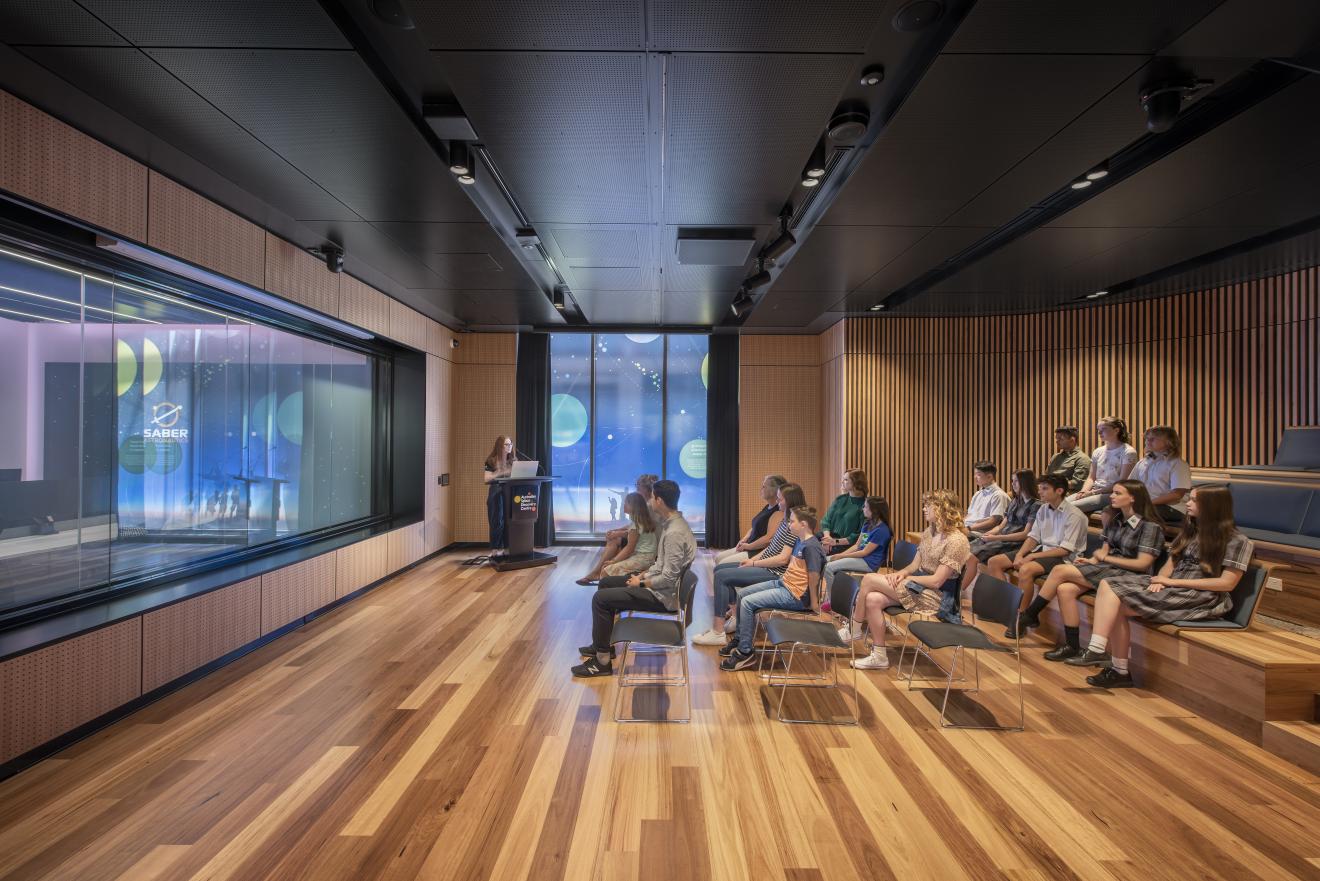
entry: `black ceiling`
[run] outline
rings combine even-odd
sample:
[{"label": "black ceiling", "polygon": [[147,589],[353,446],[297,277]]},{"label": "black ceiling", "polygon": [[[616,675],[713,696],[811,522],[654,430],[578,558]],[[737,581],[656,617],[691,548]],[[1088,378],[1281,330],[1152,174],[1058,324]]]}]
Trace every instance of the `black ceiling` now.
[{"label": "black ceiling", "polygon": [[[899,32],[893,21],[907,0],[579,0],[575,2],[402,0],[418,27],[394,30],[370,14],[370,0],[4,0],[0,10],[0,84],[306,247],[333,240],[345,246],[348,270],[448,324],[481,327],[552,326],[561,320],[546,297],[559,272],[586,320],[595,325],[727,325],[728,303],[751,266],[683,266],[674,259],[679,228],[734,228],[769,243],[784,203],[803,206],[800,171],[837,107],[868,106],[873,120],[866,139],[844,157],[797,221],[798,246],[783,259],[744,328],[753,331],[820,329],[893,296],[893,312],[997,312],[1061,307],[1096,289],[1125,286],[1130,295],[1161,293],[1206,254],[1233,249],[1235,271],[1269,271],[1269,259],[1242,259],[1242,242],[1271,245],[1260,254],[1296,254],[1268,236],[1320,214],[1320,76],[1303,71],[1171,152],[1085,194],[1040,224],[1022,222],[1095,164],[1141,145],[1146,134],[1136,91],[1154,68],[1174,63],[1216,83],[1196,100],[1224,101],[1222,89],[1270,64],[1314,69],[1320,5],[1312,0],[1109,0],[1105,2],[946,0],[944,17],[925,32]],[[438,99],[458,101],[490,157],[473,188],[459,187],[421,119],[422,103]],[[545,253],[518,248],[511,233],[530,223]],[[884,64],[886,81],[869,89],[856,82],[863,67]]]}]

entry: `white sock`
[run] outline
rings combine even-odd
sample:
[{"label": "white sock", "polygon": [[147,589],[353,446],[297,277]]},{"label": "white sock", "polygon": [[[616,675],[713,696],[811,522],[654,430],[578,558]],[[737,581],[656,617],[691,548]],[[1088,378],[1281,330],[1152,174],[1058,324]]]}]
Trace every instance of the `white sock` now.
[{"label": "white sock", "polygon": [[602,653],[598,652],[596,656],[599,663],[604,666],[609,666],[611,662],[610,654],[607,652]]},{"label": "white sock", "polygon": [[1127,674],[1129,671],[1128,666],[1130,661],[1126,658],[1112,658],[1111,661],[1112,668],[1117,672],[1121,674]]},{"label": "white sock", "polygon": [[1105,652],[1108,642],[1107,637],[1093,634],[1088,645],[1088,650],[1097,654]]}]

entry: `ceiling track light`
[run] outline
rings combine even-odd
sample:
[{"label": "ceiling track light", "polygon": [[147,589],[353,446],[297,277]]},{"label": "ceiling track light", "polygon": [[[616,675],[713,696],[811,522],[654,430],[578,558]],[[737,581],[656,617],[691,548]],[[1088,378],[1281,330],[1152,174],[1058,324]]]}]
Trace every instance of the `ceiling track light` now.
[{"label": "ceiling track light", "polygon": [[869,307],[869,311],[876,312],[881,311],[885,309],[885,303],[878,303]]},{"label": "ceiling track light", "polygon": [[761,259],[769,262],[772,266],[781,257],[797,244],[797,240],[787,228],[792,216],[791,210],[787,205],[779,216],[780,224],[780,235],[760,252]]},{"label": "ceiling track light", "polygon": [[803,173],[804,177],[821,178],[825,176],[827,169],[827,156],[824,141],[818,141],[814,148]]},{"label": "ceiling track light", "polygon": [[765,262],[762,258],[757,260],[758,272],[745,279],[743,283],[743,288],[747,291],[751,291],[768,285],[773,279],[771,275],[765,268]]},{"label": "ceiling track light", "polygon": [[748,295],[745,289],[740,288],[730,307],[732,313],[735,318],[741,318],[750,311],[754,304],[754,300]]},{"label": "ceiling track light", "polygon": [[1106,177],[1109,173],[1107,162],[1094,168],[1086,173],[1085,179],[1092,181],[1097,181]]},{"label": "ceiling track light", "polygon": [[1083,178],[1072,181],[1069,187],[1074,190],[1080,190],[1088,188],[1092,185],[1093,181],[1085,178]]},{"label": "ceiling track light", "polygon": [[878,84],[884,80],[885,72],[883,65],[870,65],[863,71],[858,82],[863,86],[870,87]]},{"label": "ceiling track light", "polygon": [[1097,299],[1108,295],[1110,291],[1106,290],[1100,290],[1093,293],[1086,295],[1086,299],[1091,300]]},{"label": "ceiling track light", "polygon": [[474,165],[472,153],[467,143],[460,141],[451,141],[449,145],[449,155],[450,159],[449,170],[454,174],[459,176],[471,174]]},{"label": "ceiling track light", "polygon": [[552,304],[557,311],[564,312],[567,307],[567,303],[568,289],[567,285],[558,284],[552,289],[551,300]]}]

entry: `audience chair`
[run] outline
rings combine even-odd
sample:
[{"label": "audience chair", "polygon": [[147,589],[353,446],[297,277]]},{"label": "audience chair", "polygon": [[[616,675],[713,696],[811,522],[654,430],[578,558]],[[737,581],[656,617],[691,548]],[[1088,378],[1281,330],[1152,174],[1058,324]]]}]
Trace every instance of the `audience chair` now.
[{"label": "audience chair", "polygon": [[[994,642],[974,624],[979,618],[1007,628],[1016,624],[1022,591],[1013,584],[982,574],[972,593],[973,624],[950,624],[932,621],[914,621],[909,626],[910,633],[927,649],[954,648],[954,657],[947,674],[946,687],[940,713],[941,727],[1020,731],[1025,729],[1025,709],[1022,672],[1021,634],[1015,638],[1011,647]],[[947,719],[947,709],[958,659],[967,650],[977,653],[985,651],[1015,655],[1017,661],[1019,708],[1019,720],[1016,726],[951,724]],[[968,692],[979,692],[979,664],[977,664],[976,686]]]},{"label": "audience chair", "polygon": [[[903,614],[909,616],[909,626],[903,629],[903,641],[900,646],[900,652],[895,672],[897,678],[902,679],[902,668],[910,642],[912,647],[912,669],[908,676],[909,684],[916,677],[917,654],[925,654],[918,643],[910,638],[910,629],[914,617],[918,621],[929,621],[939,610],[939,599],[945,592],[952,592],[958,596],[958,602],[961,603],[961,587],[962,571],[949,578],[939,589],[929,589],[913,593],[913,604],[911,608],[896,603],[886,607],[883,612],[888,616],[896,619]],[[922,676],[918,681],[934,681]],[[957,681],[965,681],[965,672]]]},{"label": "audience chair", "polygon": [[[689,722],[691,718],[691,704],[688,660],[685,635],[698,577],[688,568],[682,574],[678,601],[679,609],[672,613],[626,612],[616,620],[611,633],[611,644],[624,643],[619,663],[618,682],[614,717],[616,722]],[[685,700],[685,711],[682,717],[670,719],[646,719],[622,713],[626,689],[642,686],[682,688]],[[644,674],[629,674],[629,660],[638,656],[668,656],[676,653],[681,659],[681,669],[675,674],[648,675]],[[642,650],[635,649],[634,645],[645,646]]]},{"label": "audience chair", "polygon": [[1173,626],[1190,630],[1245,630],[1251,626],[1263,594],[1268,572],[1262,567],[1252,565],[1247,569],[1230,595],[1232,606],[1228,615],[1220,619],[1196,620],[1174,622]]},{"label": "audience chair", "polygon": [[[856,659],[856,641],[843,642],[838,635],[838,623],[834,619],[834,614],[809,619],[794,615],[774,616],[765,620],[766,636],[773,648],[767,687],[781,689],[776,714],[778,721],[792,723],[857,725],[860,719],[860,698],[857,688],[857,671],[853,667],[853,698],[852,715],[842,721],[785,717],[783,713],[784,700],[789,688],[826,688],[838,690],[838,666],[839,652],[846,651],[851,661]],[[816,684],[825,677],[792,677],[793,658],[803,649],[810,653],[820,650],[829,660],[831,674],[828,686]],[[857,592],[857,583],[850,573],[838,573],[831,586],[830,601],[832,610],[850,610]],[[785,651],[787,663],[783,674],[774,674],[774,667],[781,651]]]}]

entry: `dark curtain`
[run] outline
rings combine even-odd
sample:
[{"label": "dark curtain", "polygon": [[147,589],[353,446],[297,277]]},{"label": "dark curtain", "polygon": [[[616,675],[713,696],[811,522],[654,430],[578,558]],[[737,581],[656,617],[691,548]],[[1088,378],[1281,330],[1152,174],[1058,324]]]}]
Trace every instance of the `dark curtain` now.
[{"label": "dark curtain", "polygon": [[710,336],[707,407],[708,411],[706,543],[708,547],[725,548],[734,546],[741,537],[738,520],[738,461],[739,439],[738,407],[739,395],[739,337],[734,334]]},{"label": "dark curtain", "polygon": [[[544,333],[520,333],[518,337],[516,376],[516,445],[523,456],[540,461],[542,474],[551,474],[550,369],[550,336]],[[536,546],[547,546],[554,542],[552,497],[552,487],[546,484],[541,491],[539,516],[534,529],[534,542]]]}]

